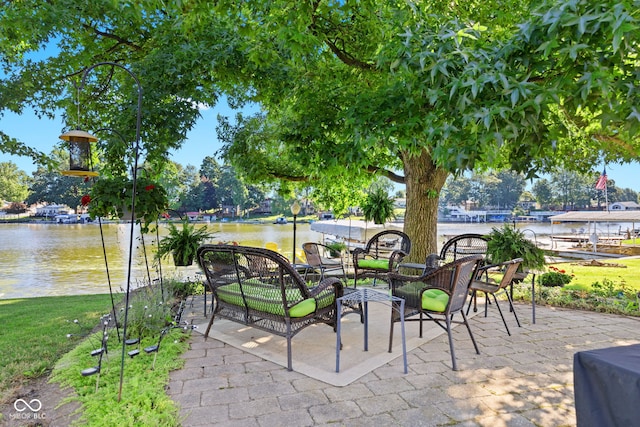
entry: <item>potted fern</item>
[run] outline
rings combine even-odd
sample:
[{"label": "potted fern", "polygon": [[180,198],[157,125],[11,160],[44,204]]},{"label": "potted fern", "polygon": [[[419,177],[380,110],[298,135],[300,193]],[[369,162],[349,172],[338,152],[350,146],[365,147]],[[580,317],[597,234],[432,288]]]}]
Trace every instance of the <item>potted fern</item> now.
[{"label": "potted fern", "polygon": [[197,252],[198,247],[207,240],[213,238],[213,233],[207,231],[206,224],[198,228],[195,225],[188,222],[188,217],[182,221],[182,227],[178,228],[174,223],[168,223],[169,230],[169,234],[160,240],[156,257],[161,259],[171,254],[176,266],[188,266],[192,264]]},{"label": "potted fern", "polygon": [[370,222],[372,219],[375,224],[383,224],[388,220],[395,218],[394,209],[394,200],[388,196],[387,192],[383,188],[379,188],[369,193],[368,193],[364,201],[361,206],[365,220]]},{"label": "potted fern", "polygon": [[341,242],[332,242],[325,245],[328,248],[330,257],[335,258],[339,257],[342,252],[342,251],[346,250],[347,246],[345,243]]},{"label": "potted fern", "polygon": [[487,250],[487,257],[491,263],[496,264],[508,261],[517,258],[522,258],[523,261],[520,267],[520,271],[525,271],[533,269],[539,269],[545,265],[544,252],[532,242],[526,238],[523,232],[507,224],[500,228],[494,227],[488,235]]}]

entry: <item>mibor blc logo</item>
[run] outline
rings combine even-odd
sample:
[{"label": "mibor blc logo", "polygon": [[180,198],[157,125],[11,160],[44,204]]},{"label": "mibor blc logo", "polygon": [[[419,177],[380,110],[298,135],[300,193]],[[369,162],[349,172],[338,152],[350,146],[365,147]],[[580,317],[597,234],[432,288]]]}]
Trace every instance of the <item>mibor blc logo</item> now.
[{"label": "mibor blc logo", "polygon": [[38,399],[32,399],[29,401],[22,399],[18,399],[13,403],[14,409],[18,412],[14,414],[10,414],[10,419],[45,419],[45,414],[40,412],[42,408],[42,402]]}]

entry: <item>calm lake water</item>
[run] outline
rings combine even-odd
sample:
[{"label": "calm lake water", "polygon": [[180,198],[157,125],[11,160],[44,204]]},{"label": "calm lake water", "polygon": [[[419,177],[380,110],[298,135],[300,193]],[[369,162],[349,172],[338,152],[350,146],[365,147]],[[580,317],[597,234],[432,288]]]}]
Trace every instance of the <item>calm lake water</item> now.
[{"label": "calm lake water", "polygon": [[[61,295],[105,293],[109,292],[100,228],[97,224],[44,224],[0,224],[0,299]],[[234,223],[207,223],[207,229],[216,233],[213,241],[236,241],[243,245],[263,247],[266,242],[275,242],[286,256],[291,254],[293,243],[293,223],[282,225],[268,224]],[[103,224],[103,232],[112,287],[115,292],[120,292],[126,285],[130,224]],[[144,236],[144,246],[138,238],[136,245],[132,286],[142,282],[146,275],[144,251],[147,251],[152,279],[158,276],[152,266],[155,234]],[[465,233],[486,233],[499,224],[438,224],[439,245],[449,236]],[[306,241],[322,241],[323,235],[310,230],[310,224],[297,224],[296,244],[298,248]],[[178,275],[182,277],[194,277],[198,269],[195,263],[192,267],[174,268],[171,262],[162,263],[163,277]],[[539,236],[550,235],[552,227],[549,223],[518,224],[520,228],[531,230]],[[573,224],[553,225],[553,233],[564,233],[587,225]],[[618,232],[618,225],[611,224],[611,232]],[[167,232],[161,225],[160,237]]]}]

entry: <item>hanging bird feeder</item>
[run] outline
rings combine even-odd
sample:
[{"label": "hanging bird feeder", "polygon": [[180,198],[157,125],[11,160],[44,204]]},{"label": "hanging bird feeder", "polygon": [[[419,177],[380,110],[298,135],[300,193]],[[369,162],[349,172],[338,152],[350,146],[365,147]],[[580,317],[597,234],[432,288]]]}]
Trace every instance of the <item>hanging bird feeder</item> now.
[{"label": "hanging bird feeder", "polygon": [[98,176],[98,173],[93,171],[91,167],[91,142],[96,142],[97,138],[89,133],[81,130],[71,130],[60,135],[60,139],[68,142],[70,163],[69,170],[60,172],[66,176],[74,176],[83,177]]}]

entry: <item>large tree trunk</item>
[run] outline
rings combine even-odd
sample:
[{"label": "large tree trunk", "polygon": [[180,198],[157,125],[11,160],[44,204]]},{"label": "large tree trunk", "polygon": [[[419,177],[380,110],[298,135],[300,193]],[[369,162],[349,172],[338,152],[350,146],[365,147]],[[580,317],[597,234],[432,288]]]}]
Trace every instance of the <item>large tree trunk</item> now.
[{"label": "large tree trunk", "polygon": [[406,189],[406,208],[404,230],[410,237],[412,245],[409,261],[423,263],[427,255],[437,252],[437,228],[439,195],[449,173],[443,169],[437,167],[425,149],[420,154],[416,156],[405,152],[401,154],[404,166]]}]

